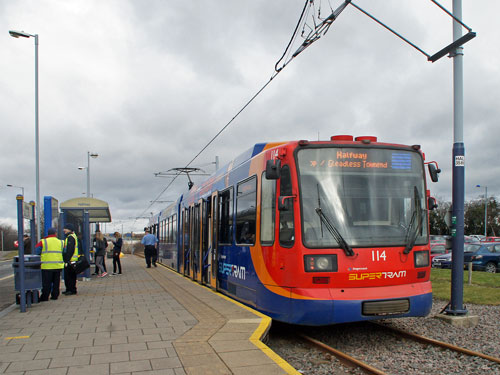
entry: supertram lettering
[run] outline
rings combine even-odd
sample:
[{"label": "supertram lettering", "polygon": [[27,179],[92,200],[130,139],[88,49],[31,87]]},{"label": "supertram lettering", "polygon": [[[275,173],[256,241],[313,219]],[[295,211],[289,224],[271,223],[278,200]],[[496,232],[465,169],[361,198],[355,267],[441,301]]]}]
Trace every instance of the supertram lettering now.
[{"label": "supertram lettering", "polygon": [[243,266],[239,266],[223,262],[219,262],[219,272],[222,274],[229,275],[227,276],[232,276],[239,279],[244,280],[246,279],[246,268]]},{"label": "supertram lettering", "polygon": [[372,280],[381,279],[386,279],[401,278],[406,277],[406,270],[401,270],[403,271],[387,272],[382,272],[362,273],[350,274],[348,275],[349,279],[349,281]]}]

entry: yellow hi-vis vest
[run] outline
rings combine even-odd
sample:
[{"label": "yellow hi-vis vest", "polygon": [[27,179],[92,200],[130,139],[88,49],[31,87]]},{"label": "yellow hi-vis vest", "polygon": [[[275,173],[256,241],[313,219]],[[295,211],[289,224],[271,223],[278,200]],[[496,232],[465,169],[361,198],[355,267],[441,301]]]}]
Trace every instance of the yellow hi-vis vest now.
[{"label": "yellow hi-vis vest", "polygon": [[42,244],[41,261],[42,262],[41,269],[47,269],[45,270],[56,269],[64,269],[63,254],[62,255],[64,245],[63,241],[55,237],[49,237],[42,240]]},{"label": "yellow hi-vis vest", "polygon": [[75,249],[70,261],[73,262],[77,261],[78,259],[79,252],[79,248],[77,236],[73,233],[70,233],[66,238],[64,243],[64,247],[66,250],[68,239],[69,236],[73,237],[75,241]]}]

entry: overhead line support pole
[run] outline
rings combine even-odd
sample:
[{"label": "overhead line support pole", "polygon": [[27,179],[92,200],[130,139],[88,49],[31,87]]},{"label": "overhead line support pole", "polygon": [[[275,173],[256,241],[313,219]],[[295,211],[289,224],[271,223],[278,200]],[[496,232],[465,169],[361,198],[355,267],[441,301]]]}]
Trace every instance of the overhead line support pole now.
[{"label": "overhead line support pole", "polygon": [[[463,305],[463,283],[464,261],[464,211],[465,189],[465,149],[463,135],[463,47],[457,47],[452,56],[453,60],[454,104],[454,141],[452,155],[453,184],[452,203],[452,272],[451,301],[450,306],[445,312],[450,315],[466,315],[468,312]],[[456,19],[462,19],[462,0],[453,0],[453,14]],[[462,25],[453,19],[453,39],[456,41],[462,37]]]}]

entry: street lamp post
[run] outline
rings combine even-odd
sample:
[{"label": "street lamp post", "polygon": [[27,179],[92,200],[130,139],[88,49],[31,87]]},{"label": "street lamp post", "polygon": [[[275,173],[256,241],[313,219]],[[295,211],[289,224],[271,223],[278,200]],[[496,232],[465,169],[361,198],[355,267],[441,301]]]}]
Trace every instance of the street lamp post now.
[{"label": "street lamp post", "polygon": [[[487,234],[487,209],[488,201],[487,190],[487,186],[484,186],[485,190],[485,209],[484,226],[485,226],[484,231],[484,235],[486,238]],[[475,186],[479,188],[483,186],[480,185],[477,185]]]},{"label": "street lamp post", "polygon": [[88,150],[87,154],[88,158],[88,162],[87,167],[78,167],[78,169],[82,170],[86,169],[87,171],[87,197],[89,198],[91,194],[90,193],[90,157],[94,158],[94,159],[98,157],[99,155],[96,153],[90,153]]},{"label": "street lamp post", "polygon": [[38,34],[30,34],[23,31],[18,31],[10,30],[9,33],[12,37],[17,38],[21,37],[26,38],[34,37],[35,43],[35,151],[36,163],[35,167],[36,171],[36,195],[37,237],[37,241],[40,240],[41,232],[40,228],[41,224],[41,215],[40,211],[41,207],[40,202],[40,193],[39,170],[39,119],[38,96],[38,47],[39,43],[38,38]]},{"label": "street lamp post", "polygon": [[17,186],[10,184],[5,185],[8,187],[19,188],[22,190],[22,194],[25,199],[24,187],[20,186]]}]

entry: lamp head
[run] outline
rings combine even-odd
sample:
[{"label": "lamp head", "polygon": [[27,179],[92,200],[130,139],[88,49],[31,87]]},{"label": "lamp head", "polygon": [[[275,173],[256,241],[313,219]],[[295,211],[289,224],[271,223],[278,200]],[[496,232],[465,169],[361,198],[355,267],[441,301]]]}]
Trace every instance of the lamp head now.
[{"label": "lamp head", "polygon": [[95,159],[96,158],[99,156],[97,153],[91,153],[90,156]]},{"label": "lamp head", "polygon": [[84,170],[87,168],[85,167],[78,167],[79,170]]},{"label": "lamp head", "polygon": [[23,32],[25,31],[20,31],[10,30],[9,33],[12,37],[17,38],[21,37],[28,38],[32,36],[33,35]]}]

